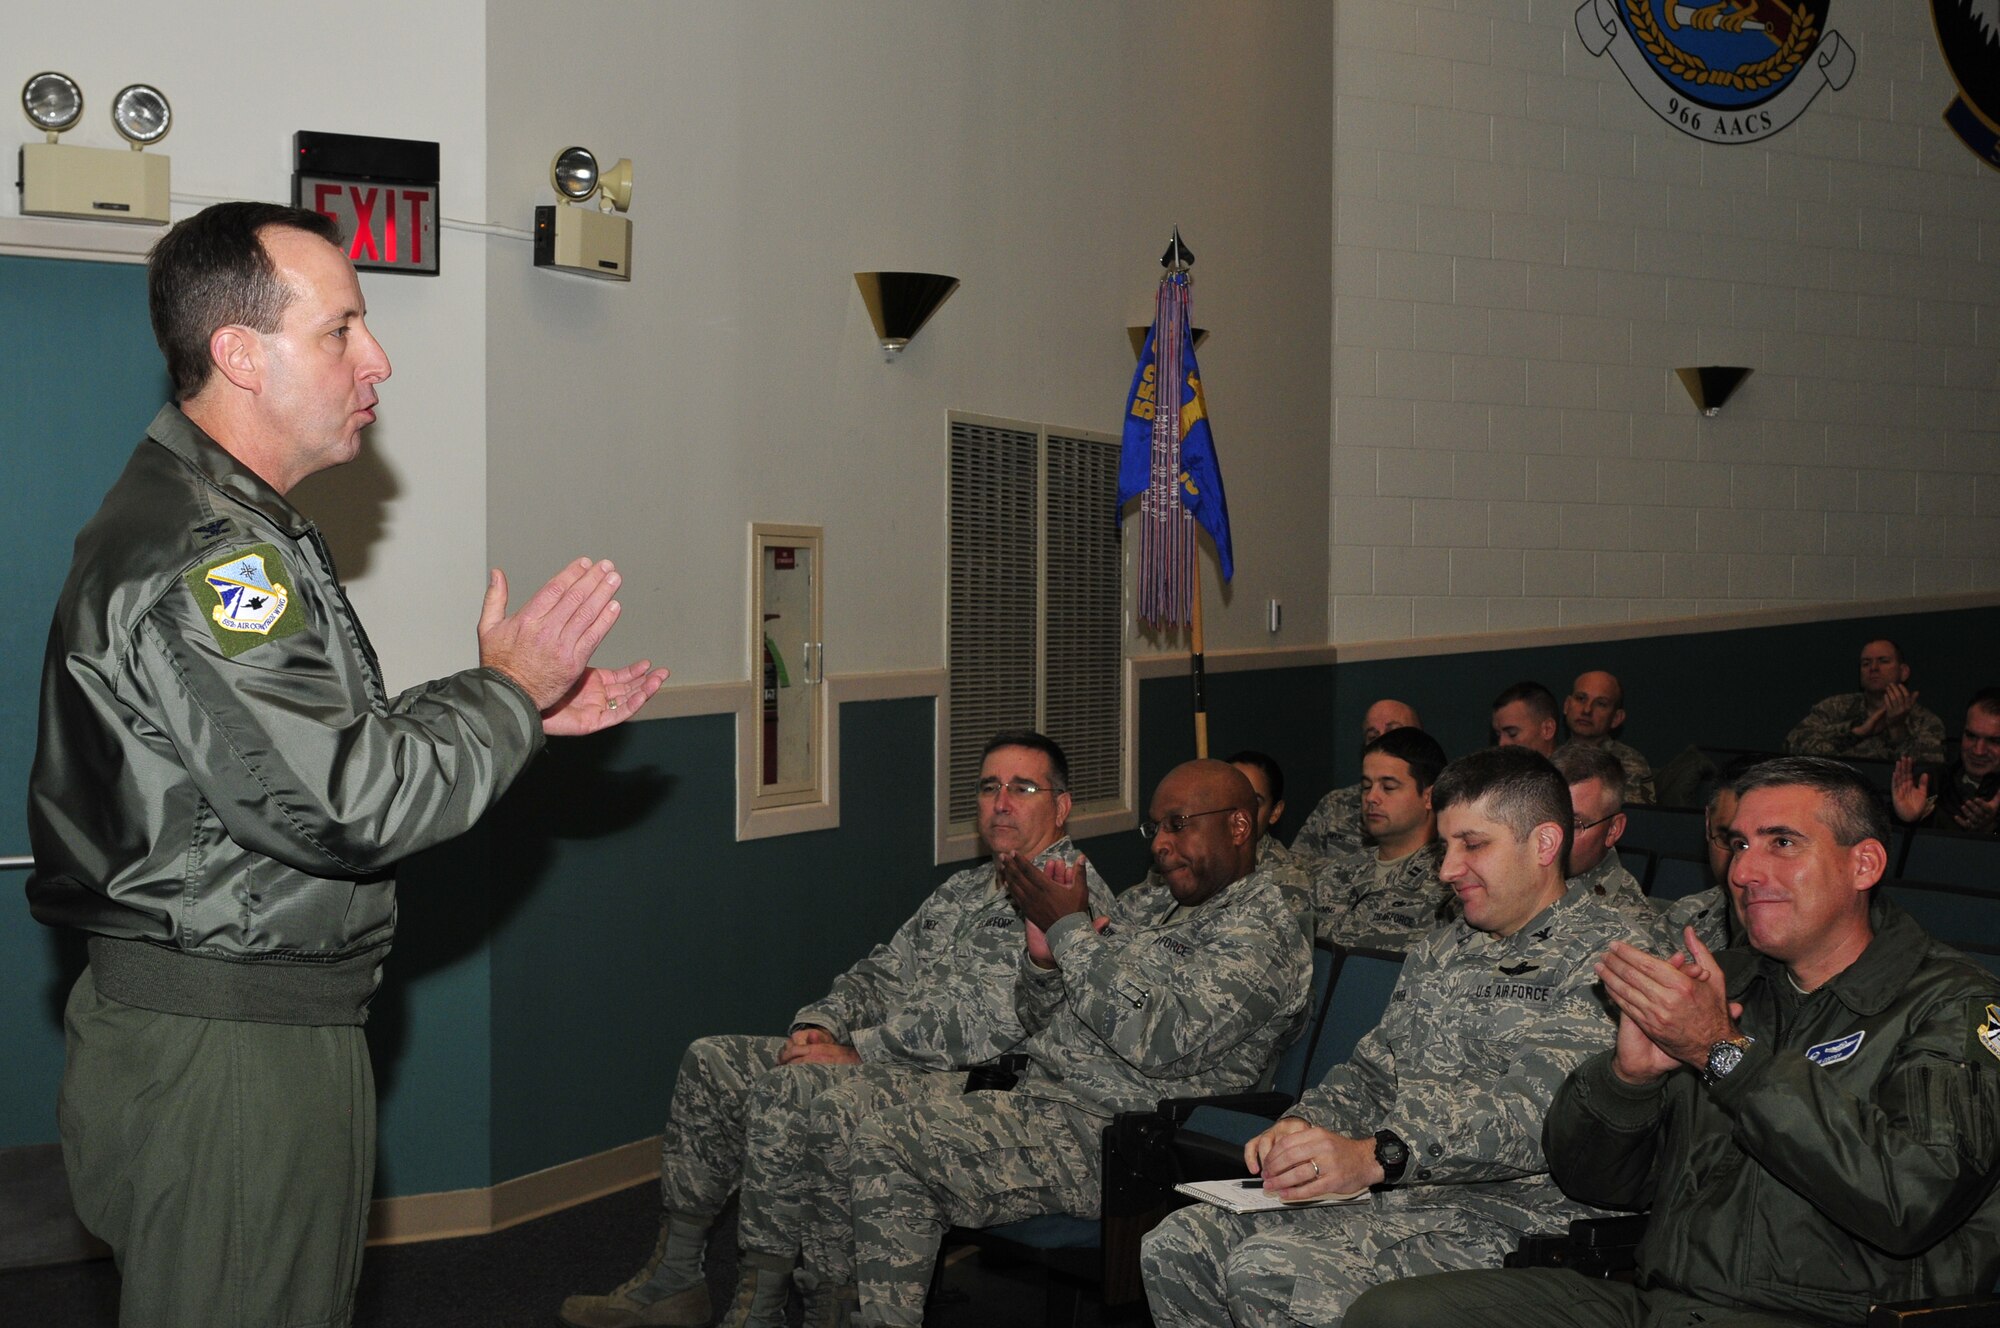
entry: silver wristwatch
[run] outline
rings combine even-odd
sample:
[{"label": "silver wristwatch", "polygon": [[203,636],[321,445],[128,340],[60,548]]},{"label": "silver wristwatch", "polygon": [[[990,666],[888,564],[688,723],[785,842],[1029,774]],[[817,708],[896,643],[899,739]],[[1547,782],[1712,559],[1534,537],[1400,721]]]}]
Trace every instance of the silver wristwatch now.
[{"label": "silver wristwatch", "polygon": [[1713,1084],[1726,1077],[1740,1065],[1750,1045],[1756,1040],[1746,1034],[1736,1038],[1718,1041],[1712,1044],[1709,1049],[1703,1074],[1704,1083]]}]

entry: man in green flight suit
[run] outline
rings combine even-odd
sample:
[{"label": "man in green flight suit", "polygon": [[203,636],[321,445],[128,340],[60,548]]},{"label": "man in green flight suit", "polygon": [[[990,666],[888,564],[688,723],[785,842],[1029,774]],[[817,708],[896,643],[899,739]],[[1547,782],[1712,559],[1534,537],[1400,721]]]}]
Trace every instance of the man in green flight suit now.
[{"label": "man in green flight suit", "polygon": [[1714,954],[1687,930],[1687,950],[1668,957],[1616,945],[1598,968],[1621,1013],[1616,1045],[1576,1068],[1556,1096],[1543,1135],[1552,1173],[1569,1196],[1603,1206],[1651,1210],[1634,1282],[1596,1280],[1562,1268],[1443,1274],[1380,1287],[1353,1304],[1345,1328],[1515,1328],[1519,1325],[1729,1324],[1732,1328],[1796,1328],[1801,1324],[1863,1324],[1872,1304],[1988,1291],[2000,1266],[2000,979],[1934,939],[1876,889],[1888,862],[1886,813],[1867,782],[1839,761],[1789,757],[1757,765],[1738,780],[1728,884],[1747,945]]},{"label": "man in green flight suit", "polygon": [[588,733],[631,718],[666,677],[644,661],[612,671],[587,666],[620,611],[610,562],[575,561],[509,617],[505,576],[491,572],[478,622],[479,665],[391,697],[317,529],[286,497],[307,476],[354,459],[391,365],[367,326],[362,290],[327,217],[274,205],[230,202],[178,223],[155,247],[149,263],[150,314],[176,390],[78,541],[47,645],[28,818],[36,866],[26,889],[36,918],[88,934],[89,964],[69,997],[59,1123],[76,1212],[112,1249],[123,1277],[120,1322],[132,1328],[346,1325],[352,1313],[374,1167],[374,1092],[362,1025],[393,936],[395,862],[470,829],[551,735]]}]

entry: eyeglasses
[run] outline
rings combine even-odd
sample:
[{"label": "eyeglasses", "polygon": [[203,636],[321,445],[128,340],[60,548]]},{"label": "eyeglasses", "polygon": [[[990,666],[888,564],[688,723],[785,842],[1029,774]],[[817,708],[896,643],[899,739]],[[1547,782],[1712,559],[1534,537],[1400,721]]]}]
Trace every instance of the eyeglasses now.
[{"label": "eyeglasses", "polygon": [[1573,819],[1572,825],[1573,833],[1579,834],[1596,826],[1604,823],[1621,814],[1615,810],[1614,812],[1590,821],[1585,821],[1580,819]]},{"label": "eyeglasses", "polygon": [[1189,822],[1199,818],[1241,810],[1232,806],[1196,813],[1170,815],[1162,820],[1142,820],[1137,827],[1141,838],[1150,843],[1163,829],[1172,834],[1178,834],[1185,830]]},{"label": "eyeglasses", "polygon": [[1030,798],[1045,792],[1061,794],[1064,789],[1047,787],[1030,780],[1019,778],[1003,781],[995,777],[987,777],[979,780],[976,785],[976,792],[980,798],[987,799],[997,797],[1003,787],[1012,795],[1019,798]]}]

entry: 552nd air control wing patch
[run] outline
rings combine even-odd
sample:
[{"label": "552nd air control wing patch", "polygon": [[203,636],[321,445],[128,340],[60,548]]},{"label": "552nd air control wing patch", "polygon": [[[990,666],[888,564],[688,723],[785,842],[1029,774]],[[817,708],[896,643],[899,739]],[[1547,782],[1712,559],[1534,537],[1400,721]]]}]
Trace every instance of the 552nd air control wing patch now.
[{"label": "552nd air control wing patch", "polygon": [[224,656],[233,658],[264,641],[294,634],[304,626],[304,614],[293,606],[282,555],[269,543],[259,543],[234,553],[222,561],[201,564],[186,574],[185,581],[200,607]]}]

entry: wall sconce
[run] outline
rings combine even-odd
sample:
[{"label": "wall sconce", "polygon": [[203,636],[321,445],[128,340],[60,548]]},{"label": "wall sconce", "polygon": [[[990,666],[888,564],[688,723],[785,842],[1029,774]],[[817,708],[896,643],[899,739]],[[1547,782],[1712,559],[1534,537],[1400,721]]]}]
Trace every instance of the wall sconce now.
[{"label": "wall sconce", "polygon": [[21,210],[22,214],[162,225],[170,220],[170,159],[161,154],[145,154],[142,149],[164,138],[172,125],[171,107],[164,95],[151,85],[134,83],[121,90],[112,101],[112,120],[117,132],[131,144],[131,151],[61,145],[57,138],[81,119],[84,98],[76,82],[59,72],[47,71],[31,77],[22,88],[22,107],[30,122],[45,133],[46,142],[22,144],[20,155]]},{"label": "wall sconce", "polygon": [[1707,417],[1714,417],[1740,384],[1753,372],[1752,368],[1731,366],[1679,367],[1676,372],[1699,410]]},{"label": "wall sconce", "polygon": [[[1140,325],[1127,327],[1135,359],[1142,353],[1146,337],[1150,330],[1149,325]],[[1199,327],[1191,328],[1191,345],[1198,350],[1209,334],[1209,329]]]},{"label": "wall sconce", "polygon": [[920,329],[960,284],[956,277],[931,273],[886,272],[856,272],[854,276],[883,350],[885,361],[894,361]]},{"label": "wall sconce", "polygon": [[[533,265],[607,280],[630,281],[631,221],[619,214],[629,210],[632,186],[632,162],[621,158],[609,172],[600,173],[596,157],[586,148],[571,145],[558,152],[551,162],[550,181],[562,202],[536,207],[533,234]],[[595,195],[599,201],[597,209],[582,206]]]}]

